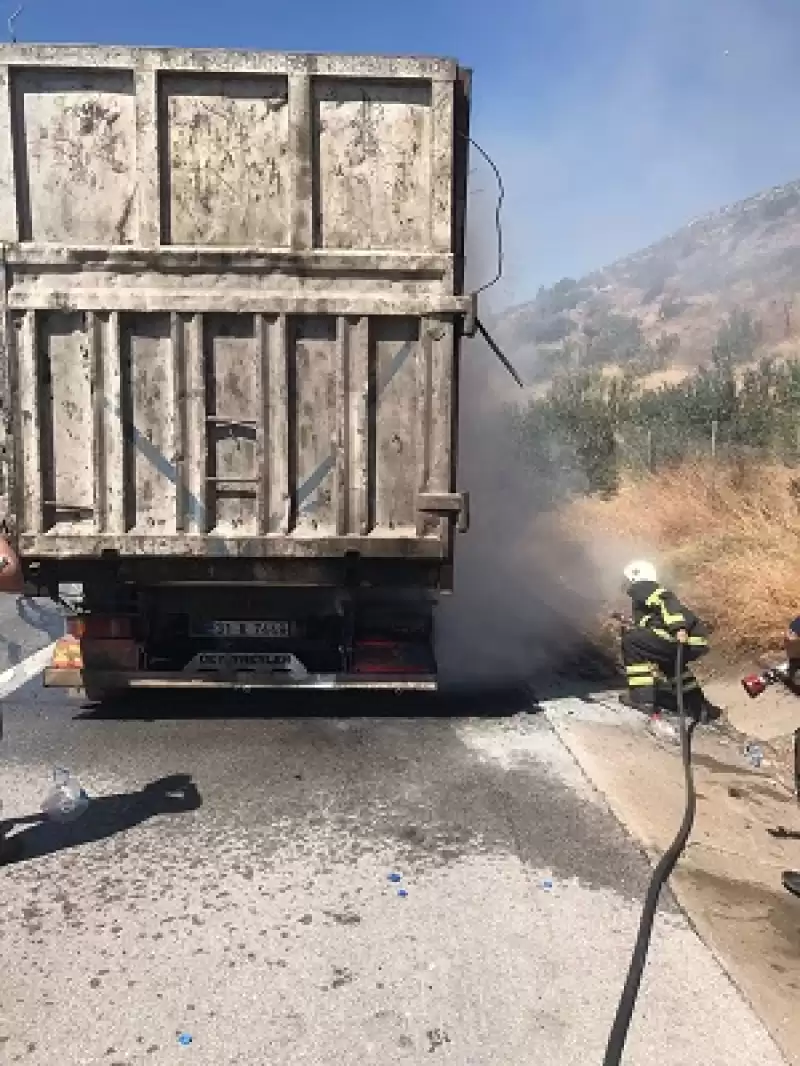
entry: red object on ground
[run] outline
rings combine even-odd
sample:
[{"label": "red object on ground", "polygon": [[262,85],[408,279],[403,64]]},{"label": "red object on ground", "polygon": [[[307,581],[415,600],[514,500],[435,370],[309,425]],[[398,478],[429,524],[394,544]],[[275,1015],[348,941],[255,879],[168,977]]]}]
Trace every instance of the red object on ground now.
[{"label": "red object on ground", "polygon": [[750,675],[742,679],[742,684],[746,692],[751,698],[755,698],[763,693],[767,687],[767,683],[761,675]]},{"label": "red object on ground", "polygon": [[23,590],[24,584],[18,556],[5,537],[0,536],[0,593],[20,594]]}]

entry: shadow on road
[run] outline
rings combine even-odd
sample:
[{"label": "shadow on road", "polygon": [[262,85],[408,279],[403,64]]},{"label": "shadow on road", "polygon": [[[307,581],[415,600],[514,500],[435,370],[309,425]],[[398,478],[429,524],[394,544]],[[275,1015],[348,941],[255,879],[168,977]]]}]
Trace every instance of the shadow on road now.
[{"label": "shadow on road", "polygon": [[157,816],[190,812],[200,808],[203,800],[190,775],[179,774],[159,779],[132,793],[114,794],[92,798],[86,813],[75,822],[64,824],[51,822],[41,814],[3,821],[0,834],[4,835],[18,829],[7,841],[8,857],[5,864],[22,862],[106,839],[125,832]]},{"label": "shadow on road", "polygon": [[769,835],[776,839],[793,840],[800,841],[800,831],[788,830],[784,826],[779,826],[775,828],[769,828],[767,831]]},{"label": "shadow on road", "polygon": [[377,718],[424,718],[501,717],[538,709],[530,690],[526,685],[490,686],[454,687],[436,692],[409,692],[296,690],[292,691],[256,690],[246,692],[167,690],[129,693],[102,704],[87,707],[75,717],[85,721],[142,721],[208,719]]},{"label": "shadow on road", "polygon": [[24,624],[44,634],[51,640],[56,640],[65,634],[65,619],[63,609],[50,601],[24,596],[18,596],[16,603],[16,611],[19,618]]},{"label": "shadow on road", "polygon": [[448,682],[443,679],[437,692],[414,691],[305,689],[197,690],[173,688],[137,690],[117,694],[95,705],[85,701],[74,719],[86,721],[144,721],[210,719],[379,718],[500,718],[540,710],[540,701],[574,696],[591,702],[593,694],[603,694],[619,685],[620,669],[611,654],[587,642],[554,658],[545,668],[524,679]]},{"label": "shadow on road", "polygon": [[527,681],[472,683],[442,685],[438,692],[396,692],[360,690],[254,690],[250,692],[169,689],[128,692],[96,705],[88,705],[75,718],[90,721],[137,721],[256,718],[273,719],[311,718],[419,718],[503,717],[540,710],[539,701],[570,696],[590,700],[593,694],[607,692],[620,677],[614,660],[595,647],[585,646]]},{"label": "shadow on road", "polygon": [[0,631],[0,657],[3,667],[12,667],[17,665],[42,643],[34,638],[34,634],[41,634],[49,641],[55,640],[63,635],[65,626],[63,611],[50,601],[23,596],[18,596],[14,601],[15,617],[10,614],[10,610],[3,604],[2,619],[3,625]]}]

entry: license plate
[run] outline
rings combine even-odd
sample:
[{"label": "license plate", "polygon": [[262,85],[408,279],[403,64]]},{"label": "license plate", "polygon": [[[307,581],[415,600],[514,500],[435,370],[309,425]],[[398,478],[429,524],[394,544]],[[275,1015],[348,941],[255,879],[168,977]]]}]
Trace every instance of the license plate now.
[{"label": "license plate", "polygon": [[259,638],[280,639],[289,637],[289,623],[285,621],[216,620],[209,623],[206,631],[209,636],[224,638]]}]

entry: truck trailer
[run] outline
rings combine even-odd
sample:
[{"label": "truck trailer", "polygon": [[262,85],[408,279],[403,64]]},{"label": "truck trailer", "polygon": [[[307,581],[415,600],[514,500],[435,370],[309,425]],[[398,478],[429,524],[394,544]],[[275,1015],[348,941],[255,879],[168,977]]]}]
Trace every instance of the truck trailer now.
[{"label": "truck trailer", "polygon": [[437,684],[434,617],[438,597],[453,591],[454,539],[468,525],[468,498],[456,482],[459,347],[476,329],[476,300],[463,288],[471,73],[449,59],[83,46],[3,45],[0,49],[0,515],[21,560],[28,593],[56,597],[65,584],[80,585],[81,596],[44,678],[45,685],[83,689],[95,700],[132,687],[373,687],[433,689]]}]

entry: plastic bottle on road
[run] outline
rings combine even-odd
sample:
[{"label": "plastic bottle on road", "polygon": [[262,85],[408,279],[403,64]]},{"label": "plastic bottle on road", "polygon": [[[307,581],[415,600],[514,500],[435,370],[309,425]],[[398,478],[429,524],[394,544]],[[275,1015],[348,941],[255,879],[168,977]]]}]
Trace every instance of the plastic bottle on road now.
[{"label": "plastic bottle on road", "polygon": [[53,785],[41,808],[50,820],[60,823],[66,823],[74,821],[81,817],[87,809],[89,804],[89,799],[79,782],[68,770],[61,768],[55,768],[53,774]]},{"label": "plastic bottle on road", "polygon": [[745,745],[744,753],[748,760],[754,768],[760,768],[764,757],[763,750],[760,745],[750,742]]}]

